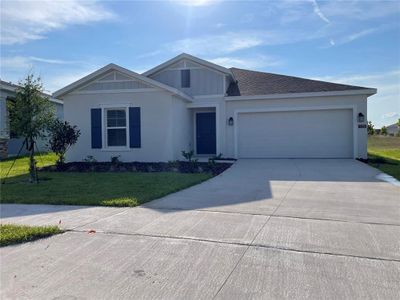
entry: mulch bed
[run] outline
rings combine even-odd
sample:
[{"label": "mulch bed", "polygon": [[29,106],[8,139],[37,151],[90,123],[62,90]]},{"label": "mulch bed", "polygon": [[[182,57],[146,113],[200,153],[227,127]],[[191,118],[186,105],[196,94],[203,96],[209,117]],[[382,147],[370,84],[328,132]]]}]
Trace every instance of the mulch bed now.
[{"label": "mulch bed", "polygon": [[230,167],[233,163],[219,163],[197,162],[175,161],[170,163],[158,162],[154,163],[140,162],[123,162],[119,163],[103,162],[72,162],[61,165],[56,165],[39,168],[40,171],[61,172],[168,172],[191,173],[212,173],[213,175],[217,175],[223,172]]}]

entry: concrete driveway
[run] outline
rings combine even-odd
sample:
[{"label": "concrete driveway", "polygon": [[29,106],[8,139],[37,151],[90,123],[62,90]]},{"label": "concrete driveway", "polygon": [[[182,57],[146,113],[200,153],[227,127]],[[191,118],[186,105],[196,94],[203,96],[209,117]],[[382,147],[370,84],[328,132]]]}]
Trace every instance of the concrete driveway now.
[{"label": "concrete driveway", "polygon": [[[378,171],[362,163],[352,160],[282,160],[240,160],[226,172],[204,183],[136,208],[124,208],[6,205],[1,206],[1,221],[28,224],[59,224],[70,231],[64,234],[33,242],[1,249],[1,294],[2,298],[57,299],[108,299],[112,298],[139,299],[238,299],[303,298],[400,299],[400,188],[375,179]],[[89,229],[97,230],[95,234],[88,234]]]}]

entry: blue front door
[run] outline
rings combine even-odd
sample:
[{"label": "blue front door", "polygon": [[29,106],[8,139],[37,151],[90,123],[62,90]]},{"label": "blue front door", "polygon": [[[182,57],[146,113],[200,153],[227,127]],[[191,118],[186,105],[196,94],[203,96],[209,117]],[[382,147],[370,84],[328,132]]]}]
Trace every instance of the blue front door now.
[{"label": "blue front door", "polygon": [[216,154],[216,114],[213,112],[209,112],[205,113],[196,113],[196,149],[197,154]]}]

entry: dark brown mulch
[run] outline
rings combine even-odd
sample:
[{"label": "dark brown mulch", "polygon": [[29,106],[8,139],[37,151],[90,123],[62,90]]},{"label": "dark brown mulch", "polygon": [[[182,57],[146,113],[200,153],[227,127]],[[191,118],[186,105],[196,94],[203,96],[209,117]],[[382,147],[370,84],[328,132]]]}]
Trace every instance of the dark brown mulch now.
[{"label": "dark brown mulch", "polygon": [[197,162],[175,161],[170,163],[160,162],[153,163],[141,162],[123,162],[119,163],[103,162],[72,162],[61,165],[44,167],[39,169],[40,171],[61,172],[168,172],[191,173],[212,173],[213,175],[217,175],[223,172],[230,167],[233,163],[219,163]]}]

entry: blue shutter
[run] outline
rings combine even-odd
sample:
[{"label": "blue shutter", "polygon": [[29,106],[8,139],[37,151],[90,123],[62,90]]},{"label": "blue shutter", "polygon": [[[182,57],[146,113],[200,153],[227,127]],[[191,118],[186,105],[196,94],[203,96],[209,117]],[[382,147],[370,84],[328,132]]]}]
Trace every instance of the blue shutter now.
[{"label": "blue shutter", "polygon": [[141,124],[140,107],[130,107],[129,110],[129,128],[130,138],[129,136],[130,144],[130,148],[140,148],[141,146]]},{"label": "blue shutter", "polygon": [[91,140],[92,148],[94,149],[98,149],[102,148],[102,132],[101,123],[102,125],[101,118],[101,109],[99,108],[94,108],[96,109],[91,109]]}]

